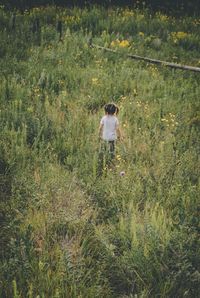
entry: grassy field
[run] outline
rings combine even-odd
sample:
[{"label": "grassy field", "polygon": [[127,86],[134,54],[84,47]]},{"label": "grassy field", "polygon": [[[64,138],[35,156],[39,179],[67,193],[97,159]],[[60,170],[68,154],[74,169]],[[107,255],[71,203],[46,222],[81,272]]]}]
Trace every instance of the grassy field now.
[{"label": "grassy field", "polygon": [[[130,53],[182,64],[200,67],[200,20],[189,17],[176,18],[159,13],[151,14],[148,10],[112,9],[106,10],[100,7],[88,9],[61,9],[53,7],[35,8],[22,14],[16,12],[16,18],[1,6],[0,11],[0,219],[0,297],[75,297],[119,297],[123,298],[166,297],[199,297],[200,290],[199,191],[199,178],[200,78],[199,73],[172,69],[126,58],[125,54]],[[120,107],[119,118],[125,139],[117,144],[117,152],[114,169],[110,170],[105,165],[101,176],[99,176],[98,154],[99,150],[98,129],[100,118],[104,115],[103,104],[113,101]],[[89,41],[92,37],[93,43],[120,51],[119,55],[89,47]],[[63,25],[61,42],[55,26],[60,19]],[[122,178],[119,171],[126,171]]]}]

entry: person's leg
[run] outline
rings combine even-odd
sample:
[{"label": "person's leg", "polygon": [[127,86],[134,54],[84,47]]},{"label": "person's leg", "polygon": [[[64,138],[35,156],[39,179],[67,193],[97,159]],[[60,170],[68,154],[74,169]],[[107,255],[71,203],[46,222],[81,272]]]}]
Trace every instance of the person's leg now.
[{"label": "person's leg", "polygon": [[107,164],[110,169],[114,169],[115,164],[114,166],[115,150],[115,142],[113,141],[109,141],[107,145],[108,145],[107,148]]},{"label": "person's leg", "polygon": [[114,159],[115,155],[115,141],[110,141],[109,144],[109,151],[111,159]]}]

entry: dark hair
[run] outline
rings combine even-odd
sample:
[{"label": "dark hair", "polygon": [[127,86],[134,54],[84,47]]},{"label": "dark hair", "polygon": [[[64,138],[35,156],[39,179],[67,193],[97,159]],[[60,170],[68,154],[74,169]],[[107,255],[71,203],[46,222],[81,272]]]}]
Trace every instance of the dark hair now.
[{"label": "dark hair", "polygon": [[111,103],[107,104],[104,106],[104,108],[105,112],[109,114],[109,115],[113,115],[114,113],[118,114],[119,110],[119,109],[115,104]]}]

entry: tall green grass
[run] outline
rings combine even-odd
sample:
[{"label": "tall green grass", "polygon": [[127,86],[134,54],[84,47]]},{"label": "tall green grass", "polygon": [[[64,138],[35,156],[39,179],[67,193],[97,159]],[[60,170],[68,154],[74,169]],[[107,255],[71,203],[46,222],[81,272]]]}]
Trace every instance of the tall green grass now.
[{"label": "tall green grass", "polygon": [[[190,17],[177,19],[158,13],[152,16],[147,10],[109,9],[95,7],[81,10],[77,8],[63,10],[53,7],[34,9],[23,14],[16,13],[16,26],[14,31],[10,23],[11,13],[0,9],[1,35],[0,88],[0,217],[2,226],[0,232],[1,245],[0,252],[0,296],[7,297],[198,297],[199,289],[199,202],[198,198],[199,190],[199,74],[175,70],[126,59],[122,54],[130,52],[171,61],[199,66],[199,53],[198,20]],[[104,104],[112,100],[120,107],[119,118],[124,135],[124,142],[118,142],[114,169],[103,167],[101,177],[98,172],[99,162],[98,128]],[[117,49],[121,55],[101,51],[90,47],[88,42],[92,36],[94,43]],[[62,20],[64,28],[61,43],[56,28],[57,20]],[[34,19],[39,18],[40,30],[33,33],[32,26]],[[126,171],[122,178],[119,171]]]}]

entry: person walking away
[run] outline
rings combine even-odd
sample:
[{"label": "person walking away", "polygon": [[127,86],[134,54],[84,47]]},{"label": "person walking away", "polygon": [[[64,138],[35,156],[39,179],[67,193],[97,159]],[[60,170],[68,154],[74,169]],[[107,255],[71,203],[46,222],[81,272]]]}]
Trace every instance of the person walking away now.
[{"label": "person walking away", "polygon": [[115,151],[116,143],[117,139],[121,140],[122,139],[122,135],[119,123],[117,116],[119,109],[116,105],[112,103],[109,103],[104,106],[105,114],[101,119],[99,129],[99,137],[101,141],[100,148],[100,158],[101,167],[105,167],[110,165],[115,156]]}]

